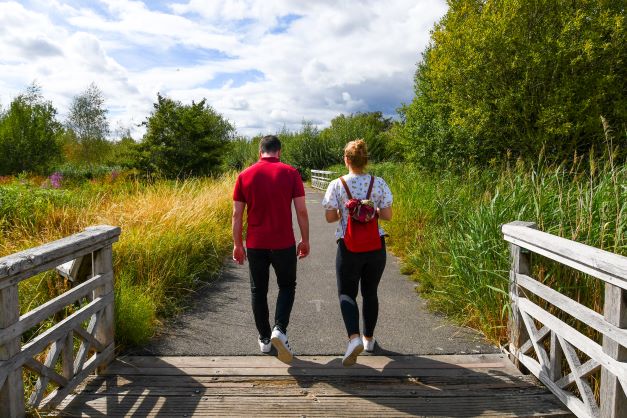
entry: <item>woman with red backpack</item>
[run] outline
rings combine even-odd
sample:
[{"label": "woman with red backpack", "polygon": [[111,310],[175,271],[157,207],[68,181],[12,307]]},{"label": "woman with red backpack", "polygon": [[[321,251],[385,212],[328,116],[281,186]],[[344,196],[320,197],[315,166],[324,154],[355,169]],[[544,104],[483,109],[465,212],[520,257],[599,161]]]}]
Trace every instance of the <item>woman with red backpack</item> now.
[{"label": "woman with red backpack", "polygon": [[[325,209],[326,220],[330,223],[339,221],[335,236],[338,244],[336,256],[336,273],[340,306],[349,341],[341,364],[348,366],[355,364],[357,356],[364,350],[372,352],[375,344],[374,333],[378,315],[378,300],[377,289],[386,264],[385,232],[378,226],[378,219],[390,220],[392,216],[392,208],[393,196],[386,182],[381,178],[365,173],[365,168],[368,160],[366,143],[360,139],[348,143],[344,150],[344,161],[349,173],[331,182],[326,191],[322,204]],[[360,286],[363,300],[362,312],[364,325],[363,338],[360,332],[359,313],[356,299]]]}]

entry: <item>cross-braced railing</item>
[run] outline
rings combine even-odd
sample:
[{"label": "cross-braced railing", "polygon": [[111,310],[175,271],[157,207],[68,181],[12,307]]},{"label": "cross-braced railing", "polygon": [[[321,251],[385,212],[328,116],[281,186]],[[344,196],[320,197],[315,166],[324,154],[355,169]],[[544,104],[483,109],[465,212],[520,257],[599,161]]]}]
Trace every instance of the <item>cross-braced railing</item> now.
[{"label": "cross-braced railing", "polygon": [[[23,367],[38,375],[27,401],[34,407],[52,407],[60,402],[82,381],[92,372],[110,362],[114,355],[114,332],[112,244],[119,239],[120,229],[112,226],[88,227],[84,232],[0,259],[0,417],[21,417],[25,414],[24,395]],[[37,274],[54,269],[65,263],[66,268],[59,270],[66,276],[89,269],[87,281],[78,283],[68,291],[20,316],[18,283]],[[25,344],[21,336],[63,311],[72,306],[73,313],[55,323]],[[67,263],[75,259],[74,266],[67,267]]]},{"label": "cross-braced railing", "polygon": [[[503,238],[510,243],[511,258],[510,283],[511,310],[510,317],[510,352],[515,362],[525,367],[541,381],[578,417],[627,417],[627,318],[627,257],[612,253],[536,230],[533,223],[516,221],[502,226]],[[533,252],[568,266],[605,282],[604,315],[600,314],[530,277],[532,273],[531,256]],[[530,299],[531,294],[543,299],[562,312],[602,334],[602,344],[597,343],[554,315],[548,312]],[[601,381],[598,401],[590,383],[589,376],[601,369]]]},{"label": "cross-braced railing", "polygon": [[330,182],[333,178],[336,173],[331,171],[315,170],[311,170],[311,183],[312,187],[322,190],[326,190]]}]

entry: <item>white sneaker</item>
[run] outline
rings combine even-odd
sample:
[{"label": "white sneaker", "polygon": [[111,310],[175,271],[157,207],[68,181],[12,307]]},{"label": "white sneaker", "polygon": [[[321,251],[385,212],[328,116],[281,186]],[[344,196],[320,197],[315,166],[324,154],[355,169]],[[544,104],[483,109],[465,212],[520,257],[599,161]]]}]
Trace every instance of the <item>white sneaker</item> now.
[{"label": "white sneaker", "polygon": [[354,365],[356,362],[357,356],[364,350],[364,346],[360,337],[356,337],[349,341],[346,352],[344,356],[342,361],[342,365],[346,367]]},{"label": "white sneaker", "polygon": [[272,332],[271,339],[272,344],[276,349],[278,353],[278,359],[283,362],[287,364],[291,363],[293,357],[293,353],[286,336],[282,331],[275,327]]},{"label": "white sneaker", "polygon": [[259,347],[262,353],[268,353],[271,351],[271,347],[272,347],[270,339],[266,338],[262,339],[263,338],[258,338],[258,341]]},{"label": "white sneaker", "polygon": [[364,346],[364,350],[367,352],[373,352],[374,350],[375,345],[375,341],[374,337],[369,340],[364,337],[362,337],[363,344]]}]

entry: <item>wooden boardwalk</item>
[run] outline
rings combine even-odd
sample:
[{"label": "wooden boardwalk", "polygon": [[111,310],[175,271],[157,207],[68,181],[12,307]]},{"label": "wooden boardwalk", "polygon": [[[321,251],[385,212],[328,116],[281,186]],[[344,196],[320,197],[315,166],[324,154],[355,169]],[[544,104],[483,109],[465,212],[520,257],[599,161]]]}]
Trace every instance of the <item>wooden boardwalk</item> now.
[{"label": "wooden boardwalk", "polygon": [[414,416],[571,416],[565,406],[532,376],[521,374],[505,356],[500,354],[478,355],[392,356],[360,356],[358,364],[350,368],[342,367],[339,356],[298,356],[289,367],[272,356],[188,357],[122,357],[114,361],[102,375],[91,377],[80,386],[77,394],[68,396],[55,412],[62,416],[189,416]]}]

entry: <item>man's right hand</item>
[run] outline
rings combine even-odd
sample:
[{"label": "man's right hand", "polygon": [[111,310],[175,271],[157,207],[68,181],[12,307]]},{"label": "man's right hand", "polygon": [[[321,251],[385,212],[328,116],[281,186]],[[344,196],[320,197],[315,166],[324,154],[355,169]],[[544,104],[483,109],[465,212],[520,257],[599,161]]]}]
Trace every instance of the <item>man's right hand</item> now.
[{"label": "man's right hand", "polygon": [[246,259],[246,254],[245,250],[243,246],[234,246],[233,251],[232,259],[239,264],[243,264]]},{"label": "man's right hand", "polygon": [[308,256],[310,251],[310,247],[309,242],[304,242],[302,241],[298,243],[297,250],[297,254],[299,260]]}]

